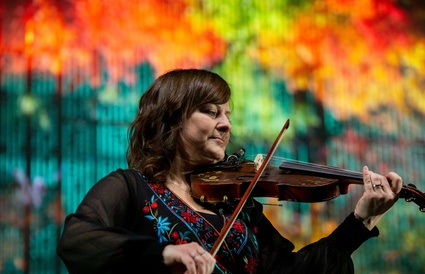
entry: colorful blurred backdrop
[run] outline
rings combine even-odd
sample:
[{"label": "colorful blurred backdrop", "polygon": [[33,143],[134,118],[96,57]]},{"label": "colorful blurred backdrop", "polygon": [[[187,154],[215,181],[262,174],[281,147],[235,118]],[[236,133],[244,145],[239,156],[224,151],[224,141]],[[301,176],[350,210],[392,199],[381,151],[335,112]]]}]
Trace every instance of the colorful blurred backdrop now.
[{"label": "colorful blurred backdrop", "polygon": [[[174,68],[205,68],[217,72],[229,82],[233,91],[233,137],[229,154],[244,146],[247,155],[266,153],[286,120],[291,118],[291,125],[275,155],[277,159],[289,158],[359,171],[365,165],[378,172],[397,171],[408,182],[425,191],[425,2],[420,0],[84,0],[0,0],[0,273],[66,273],[66,269],[56,255],[55,250],[65,216],[74,211],[89,188],[99,179],[115,169],[126,167],[127,127],[135,115],[139,97],[157,75]],[[400,200],[379,224],[380,236],[365,243],[353,255],[357,273],[425,273],[425,216],[416,204]],[[327,202],[299,203],[264,199],[266,213],[283,235],[294,242],[297,249],[328,234],[353,210],[362,190],[361,186],[351,185],[347,194]]]}]

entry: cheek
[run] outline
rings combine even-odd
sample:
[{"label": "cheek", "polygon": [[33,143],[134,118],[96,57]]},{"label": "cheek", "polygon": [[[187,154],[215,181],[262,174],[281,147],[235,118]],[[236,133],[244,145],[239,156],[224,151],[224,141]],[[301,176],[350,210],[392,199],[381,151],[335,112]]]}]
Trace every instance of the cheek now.
[{"label": "cheek", "polygon": [[191,145],[196,144],[205,141],[207,138],[207,130],[203,129],[202,126],[200,127],[189,127],[184,131],[182,135],[182,139],[184,143],[193,144]]},{"label": "cheek", "polygon": [[197,138],[206,138],[211,132],[211,125],[207,122],[209,121],[201,120],[194,123],[190,124],[187,129],[187,133],[191,136]]}]

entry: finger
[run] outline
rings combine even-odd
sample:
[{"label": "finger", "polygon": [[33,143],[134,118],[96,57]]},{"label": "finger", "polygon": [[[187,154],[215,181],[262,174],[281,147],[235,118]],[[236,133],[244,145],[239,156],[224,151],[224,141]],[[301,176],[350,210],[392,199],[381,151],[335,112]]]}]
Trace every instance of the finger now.
[{"label": "finger", "polygon": [[204,271],[209,274],[213,272],[215,265],[216,261],[214,257],[209,253],[208,252],[204,252],[203,254],[199,256],[202,260],[202,262],[204,265],[205,266]]},{"label": "finger", "polygon": [[192,256],[193,255],[187,254],[183,254],[181,258],[181,263],[186,267],[186,271],[183,273],[192,274],[196,274],[197,272],[197,267],[195,262]]},{"label": "finger", "polygon": [[193,258],[195,262],[198,274],[206,274],[207,272],[208,267],[207,262],[203,256],[199,254]]},{"label": "finger", "polygon": [[386,176],[391,182],[390,187],[392,191],[396,194],[398,194],[401,190],[403,185],[403,181],[402,179],[397,173],[393,172],[389,172]]},{"label": "finger", "polygon": [[213,272],[215,265],[216,261],[214,257],[209,253],[205,251],[204,251],[197,256],[194,259],[196,263],[198,271],[198,273],[207,273],[209,274]]},{"label": "finger", "polygon": [[372,182],[371,173],[366,165],[365,167],[364,165],[363,170],[363,179],[365,191],[373,191]]},{"label": "finger", "polygon": [[206,274],[207,273],[212,273],[214,269],[216,262],[216,260],[210,253],[206,252],[202,255],[206,262],[207,270]]},{"label": "finger", "polygon": [[368,170],[368,177],[364,177],[365,184],[366,182],[367,184],[370,180],[372,192],[373,191],[377,193],[382,193],[382,192],[386,193],[388,192],[389,184],[386,178],[386,177],[383,176],[372,171]]},{"label": "finger", "polygon": [[372,176],[372,188],[373,188],[375,192],[388,192],[389,186],[388,182],[386,178],[378,174],[374,173]]},{"label": "finger", "polygon": [[198,250],[196,251],[191,255],[193,259],[194,259],[201,256],[206,253],[206,251],[202,249],[203,250]]},{"label": "finger", "polygon": [[199,244],[195,242],[193,242],[186,245],[189,249],[189,252],[185,253],[185,261],[183,262],[186,267],[186,272],[184,273],[190,274],[202,273],[198,271],[198,264],[196,260],[197,257],[204,252],[205,252]]}]

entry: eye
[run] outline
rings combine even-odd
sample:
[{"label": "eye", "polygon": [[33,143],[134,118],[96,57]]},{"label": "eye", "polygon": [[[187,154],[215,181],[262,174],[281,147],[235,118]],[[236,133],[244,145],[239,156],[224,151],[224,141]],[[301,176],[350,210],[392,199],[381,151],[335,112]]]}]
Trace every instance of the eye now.
[{"label": "eye", "polygon": [[216,116],[217,118],[218,112],[215,110],[206,110],[205,113],[206,113],[210,116],[215,118]]},{"label": "eye", "polygon": [[206,114],[211,117],[215,118],[219,115],[219,111],[215,105],[209,104],[210,105],[205,105],[204,107],[200,109],[200,111]]}]

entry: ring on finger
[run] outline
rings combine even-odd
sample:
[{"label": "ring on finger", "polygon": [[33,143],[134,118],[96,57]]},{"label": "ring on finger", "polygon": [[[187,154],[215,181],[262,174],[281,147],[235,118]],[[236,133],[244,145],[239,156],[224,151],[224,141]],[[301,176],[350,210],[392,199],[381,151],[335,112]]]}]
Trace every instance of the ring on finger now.
[{"label": "ring on finger", "polygon": [[199,256],[202,256],[205,252],[206,251],[199,253],[199,252],[196,254],[191,255],[191,256],[193,259]]},{"label": "ring on finger", "polygon": [[372,184],[373,189],[375,189],[375,187],[383,187],[383,184],[381,183],[377,184]]}]

